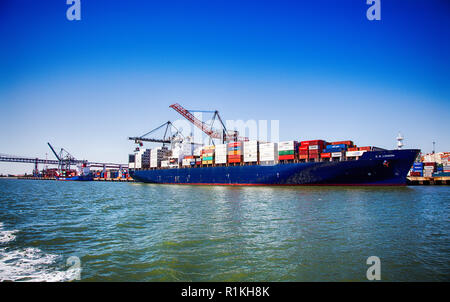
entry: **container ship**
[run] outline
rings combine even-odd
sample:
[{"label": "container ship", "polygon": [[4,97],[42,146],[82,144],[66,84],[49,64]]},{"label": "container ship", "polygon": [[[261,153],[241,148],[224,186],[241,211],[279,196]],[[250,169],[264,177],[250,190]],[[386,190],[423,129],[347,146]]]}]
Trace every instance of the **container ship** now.
[{"label": "container ship", "polygon": [[[192,114],[193,110],[188,110],[174,103],[171,107],[210,137],[210,141],[220,140],[221,144],[205,146],[197,146],[188,138],[181,138],[178,134],[166,136],[172,126],[170,121],[139,137],[128,137],[138,144],[134,154],[129,154],[129,175],[137,181],[158,184],[221,185],[259,186],[276,185],[372,185],[393,186],[406,185],[408,173],[420,152],[418,149],[403,149],[403,138],[399,134],[397,150],[388,150],[372,146],[358,147],[350,140],[330,142],[319,140],[271,142],[262,142],[239,136],[237,131],[227,131],[218,111],[207,111],[215,114],[211,120],[219,120],[222,127],[221,131],[215,129],[198,119]],[[151,149],[141,149],[144,141],[162,143],[162,147]],[[150,138],[147,136],[166,126],[163,139]],[[165,144],[170,144],[170,150]]]},{"label": "container ship", "polygon": [[[261,186],[316,185],[364,185],[397,186],[406,185],[406,177],[420,151],[416,149],[392,150],[386,150],[374,147],[357,147],[350,141],[328,143],[322,140],[313,140],[300,142],[292,141],[273,143],[261,143],[256,141],[234,142],[213,146],[206,146],[194,151],[194,155],[180,156],[179,148],[174,152],[165,147],[161,147],[136,154],[130,156],[129,168],[131,177],[138,181],[157,184],[221,185]],[[146,152],[149,156],[142,156]]]}]

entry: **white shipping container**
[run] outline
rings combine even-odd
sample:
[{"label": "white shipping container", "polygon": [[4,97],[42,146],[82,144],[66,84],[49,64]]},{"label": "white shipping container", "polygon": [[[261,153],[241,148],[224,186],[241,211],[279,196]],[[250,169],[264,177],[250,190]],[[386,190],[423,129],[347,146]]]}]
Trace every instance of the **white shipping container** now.
[{"label": "white shipping container", "polygon": [[169,165],[169,161],[167,160],[163,160],[165,161],[161,161],[161,167],[168,167]]},{"label": "white shipping container", "polygon": [[247,149],[249,150],[256,151],[257,153],[258,147],[258,141],[254,140],[250,141],[245,141],[243,144],[243,149],[244,153]]},{"label": "white shipping container", "polygon": [[244,162],[256,162],[258,160],[257,157],[257,153],[253,153],[251,154],[244,154]]},{"label": "white shipping container", "polygon": [[246,150],[242,153],[245,155],[246,154],[257,154],[258,152],[258,150],[257,149],[251,150],[253,149],[247,150],[249,149],[244,149]]},{"label": "white shipping container", "polygon": [[295,148],[295,141],[286,141],[282,142],[279,142],[278,145],[278,151],[287,151],[294,150]]},{"label": "white shipping container", "polygon": [[218,164],[223,164],[227,163],[227,158],[226,156],[224,157],[216,157],[215,159],[215,163]]},{"label": "white shipping container", "polygon": [[330,154],[332,155],[330,156],[335,157],[341,157],[342,156],[342,152],[334,152]]},{"label": "white shipping container", "polygon": [[260,143],[259,148],[260,148],[260,152],[259,157],[260,161],[277,161],[278,159],[278,144],[276,143]]},{"label": "white shipping container", "polygon": [[357,157],[362,156],[364,152],[367,152],[365,151],[347,151],[346,154],[347,157]]},{"label": "white shipping container", "polygon": [[308,149],[311,150],[318,150],[319,148],[319,146],[317,145],[309,145]]}]

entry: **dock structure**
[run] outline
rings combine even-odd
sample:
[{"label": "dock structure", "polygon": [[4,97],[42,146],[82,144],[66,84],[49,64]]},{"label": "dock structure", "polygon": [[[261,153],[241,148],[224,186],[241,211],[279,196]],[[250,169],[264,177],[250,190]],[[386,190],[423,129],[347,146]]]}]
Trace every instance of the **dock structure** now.
[{"label": "dock structure", "polygon": [[[118,182],[135,182],[135,180],[131,178],[94,178],[93,181],[99,181]],[[33,180],[56,180],[56,178],[54,177],[46,177],[28,176],[20,176],[16,177],[7,177],[11,179],[12,179]]]},{"label": "dock structure", "polygon": [[407,184],[410,185],[449,185],[450,183],[450,176],[432,177],[426,177],[410,176],[408,177],[407,178]]}]

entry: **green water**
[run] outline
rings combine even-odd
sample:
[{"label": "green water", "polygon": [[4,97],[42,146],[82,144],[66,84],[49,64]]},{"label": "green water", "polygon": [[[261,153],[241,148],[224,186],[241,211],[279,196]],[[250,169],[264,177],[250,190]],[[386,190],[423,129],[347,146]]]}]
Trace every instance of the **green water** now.
[{"label": "green water", "polygon": [[62,281],[74,279],[74,269],[65,262],[73,255],[80,259],[81,281],[365,281],[368,267],[366,261],[369,256],[378,256],[381,261],[381,279],[385,281],[450,281],[450,188],[446,186],[403,187],[399,188],[331,187],[232,187],[155,185],[131,183],[32,181],[2,179],[0,183],[0,280],[33,280]]}]

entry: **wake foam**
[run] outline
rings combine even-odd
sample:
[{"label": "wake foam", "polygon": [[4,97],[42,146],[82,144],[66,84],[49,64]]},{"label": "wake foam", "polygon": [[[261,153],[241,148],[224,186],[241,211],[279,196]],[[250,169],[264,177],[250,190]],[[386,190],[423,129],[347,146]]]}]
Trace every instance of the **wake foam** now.
[{"label": "wake foam", "polygon": [[0,281],[24,281],[47,282],[70,281],[77,279],[80,273],[80,268],[70,268],[66,270],[58,270],[58,262],[62,262],[62,257],[57,255],[47,254],[36,248],[29,248],[12,250],[4,245],[16,239],[14,234],[18,232],[17,230],[9,231],[3,230],[3,224],[0,222]]}]

